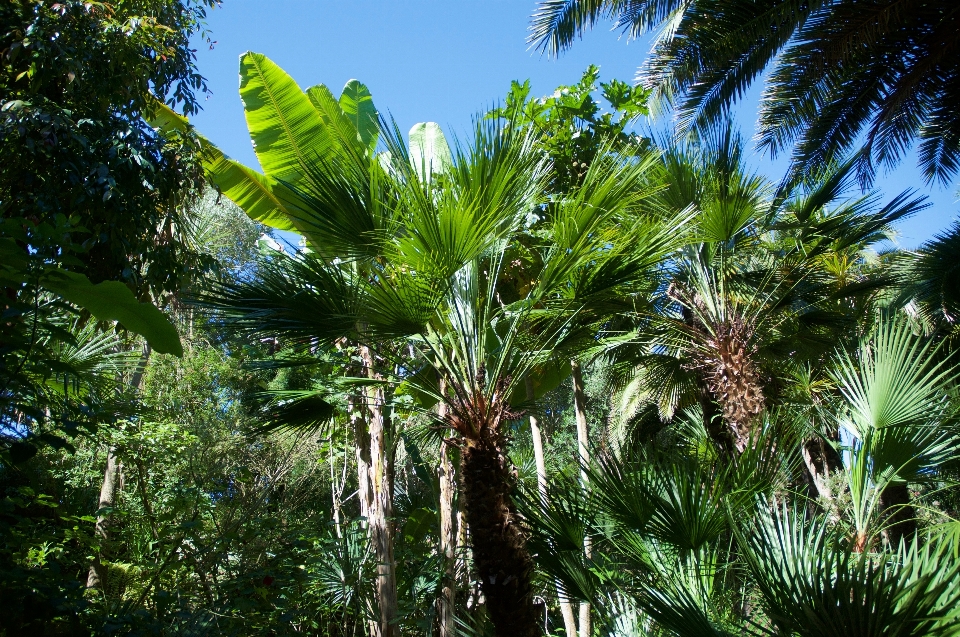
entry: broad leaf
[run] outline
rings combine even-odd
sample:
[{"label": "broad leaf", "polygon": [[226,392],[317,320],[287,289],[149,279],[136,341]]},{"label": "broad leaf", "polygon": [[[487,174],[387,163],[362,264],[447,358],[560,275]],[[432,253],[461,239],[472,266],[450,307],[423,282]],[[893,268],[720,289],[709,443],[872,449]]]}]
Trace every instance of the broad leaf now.
[{"label": "broad leaf", "polygon": [[339,101],[340,107],[354,125],[364,147],[373,149],[377,142],[379,129],[376,109],[370,92],[367,86],[354,79],[350,79],[344,87]]},{"label": "broad leaf", "polygon": [[308,98],[322,119],[329,135],[336,138],[340,145],[346,148],[353,148],[363,154],[365,149],[355,123],[344,111],[341,105],[325,85],[319,84],[306,90]]},{"label": "broad leaf", "polygon": [[[218,148],[199,133],[194,132],[201,145],[201,157],[206,174],[216,188],[239,206],[253,219],[276,229],[297,232],[283,201],[292,201],[295,196],[290,190],[275,180],[229,158]],[[146,118],[149,123],[163,133],[172,131],[185,132],[191,128],[188,120],[157,99]]]},{"label": "broad leaf", "polygon": [[248,127],[257,157],[265,174],[273,178],[296,184],[302,179],[306,167],[330,150],[330,141],[324,130],[323,121],[306,95],[288,74],[262,54],[247,52],[240,59],[240,91]]},{"label": "broad leaf", "polygon": [[292,191],[275,180],[229,158],[211,146],[211,152],[204,152],[204,168],[212,183],[225,195],[239,206],[253,219],[268,226],[281,230],[299,232],[283,201],[289,202],[296,197]]},{"label": "broad leaf", "polygon": [[42,286],[66,300],[87,310],[99,320],[110,321],[118,321],[123,327],[144,337],[155,351],[182,356],[183,350],[176,329],[166,316],[152,304],[139,302],[128,287],[118,281],[107,281],[95,284],[82,274],[60,270],[51,270],[45,274],[41,280]]},{"label": "broad leaf", "polygon": [[429,181],[429,176],[434,173],[440,174],[446,171],[452,164],[452,158],[450,149],[439,125],[433,122],[423,122],[414,125],[409,131],[409,149],[411,162],[424,181]]}]

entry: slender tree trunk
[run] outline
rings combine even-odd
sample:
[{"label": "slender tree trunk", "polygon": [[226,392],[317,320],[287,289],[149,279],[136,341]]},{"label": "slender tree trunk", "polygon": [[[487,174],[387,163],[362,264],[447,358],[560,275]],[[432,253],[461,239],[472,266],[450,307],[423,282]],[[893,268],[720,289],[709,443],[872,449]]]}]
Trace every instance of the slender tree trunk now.
[{"label": "slender tree trunk", "polygon": [[[548,499],[548,491],[542,433],[535,412],[531,411],[528,416],[533,444],[537,477],[538,491],[542,504],[546,506]],[[561,586],[555,581],[554,583],[567,637],[577,637],[577,625],[572,603],[564,596]],[[525,380],[526,399],[530,402],[534,402],[535,396],[532,380],[529,375]]]},{"label": "slender tree trunk", "polygon": [[[373,506],[373,492],[370,480],[371,472],[370,438],[367,423],[368,414],[365,407],[366,399],[361,392],[359,395],[348,397],[348,408],[354,439],[357,470],[358,490],[357,494],[363,528],[367,530],[368,538],[370,534],[370,519]],[[380,637],[380,624],[371,619],[368,623],[368,630],[370,637]]]},{"label": "slender tree trunk", "polygon": [[891,546],[895,551],[904,542],[910,542],[917,530],[916,511],[912,504],[907,483],[901,482],[887,483],[880,496],[880,504],[882,508],[882,520],[886,527],[886,535]]},{"label": "slender tree trunk", "polygon": [[329,457],[331,490],[332,512],[334,527],[337,538],[342,538],[342,504],[341,500],[343,491],[343,482],[337,480],[337,470],[334,449],[335,442],[333,434],[331,435]]},{"label": "slender tree trunk", "polygon": [[[394,555],[393,496],[394,467],[392,460],[392,442],[390,417],[387,413],[385,393],[382,387],[372,386],[367,390],[369,420],[368,424],[370,465],[369,483],[372,499],[368,517],[368,528],[378,566],[377,590],[380,613],[379,637],[393,637],[398,634],[396,624],[398,611],[395,562]],[[366,347],[361,347],[361,355],[366,366],[368,378],[377,379],[372,352]]]},{"label": "slender tree trunk", "polygon": [[455,637],[457,633],[456,624],[456,548],[457,537],[456,518],[454,511],[454,499],[455,479],[450,447],[446,441],[441,444],[440,461],[440,546],[443,562],[443,578],[440,602],[440,637]]},{"label": "slender tree trunk", "polygon": [[[95,532],[103,547],[109,542],[109,528],[111,520],[112,510],[116,503],[117,490],[120,480],[120,469],[122,465],[117,457],[115,448],[111,445],[108,449],[106,466],[100,492]],[[88,571],[86,586],[91,589],[103,587],[105,580],[105,569],[98,554],[94,556]],[[144,345],[140,359],[130,381],[130,387],[135,390],[139,390],[141,385],[144,373],[152,351],[149,345]]]},{"label": "slender tree trunk", "polygon": [[467,597],[465,601],[466,608],[471,612],[479,605],[483,603],[482,594],[479,590],[479,584],[472,576],[470,566],[473,562],[473,557],[466,520],[463,508],[462,497],[457,504],[456,523],[459,552],[456,563],[456,570],[458,581],[462,584],[461,588],[466,591]]},{"label": "slender tree trunk", "polygon": [[[442,587],[439,602],[439,637],[455,637],[457,633],[455,620],[457,583],[456,578],[456,568],[457,522],[454,506],[455,474],[451,456],[452,450],[446,439],[441,442],[439,470],[440,502],[440,547],[443,563]],[[442,399],[438,406],[438,415],[441,422],[445,418],[447,406]],[[445,396],[445,382],[440,378],[440,394]]]},{"label": "slender tree trunk", "polygon": [[[571,359],[571,373],[577,433],[579,460],[581,465],[580,476],[582,490],[586,492],[589,488],[589,477],[586,470],[590,462],[590,444],[586,408],[586,396],[581,367],[578,361]],[[579,604],[579,637],[591,637],[592,628],[590,603],[584,601]],[[584,542],[584,554],[588,561],[592,558],[592,538],[585,533]]]},{"label": "slender tree trunk", "polygon": [[[115,453],[115,448],[111,446],[108,450],[106,467],[101,487],[99,499],[95,533],[101,544],[101,553],[109,540],[109,528],[112,511],[115,505],[119,468],[119,461]],[[86,586],[90,589],[103,587],[106,579],[106,574],[98,553],[94,558],[89,568]]]},{"label": "slender tree trunk", "polygon": [[370,450],[370,439],[367,424],[367,414],[365,408],[365,398],[361,395],[348,397],[348,409],[354,438],[357,467],[358,489],[358,498],[361,516],[364,520],[363,525],[366,529],[369,525],[369,516],[373,501],[372,488],[370,484],[370,469],[371,465]]}]

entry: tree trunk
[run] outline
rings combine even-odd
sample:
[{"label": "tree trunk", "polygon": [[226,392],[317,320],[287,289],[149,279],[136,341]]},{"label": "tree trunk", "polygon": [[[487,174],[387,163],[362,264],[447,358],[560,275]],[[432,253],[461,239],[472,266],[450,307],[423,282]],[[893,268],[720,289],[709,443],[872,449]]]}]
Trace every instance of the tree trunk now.
[{"label": "tree trunk", "polygon": [[512,472],[502,444],[481,438],[476,440],[468,440],[461,453],[462,492],[473,550],[474,564],[485,600],[487,612],[494,626],[497,637],[537,637],[541,633],[533,602],[532,585],[533,561],[527,549],[524,535],[511,496],[513,481]]},{"label": "tree trunk", "polygon": [[[101,546],[105,546],[109,541],[109,529],[111,516],[115,503],[121,464],[117,458],[115,447],[109,446],[107,454],[107,461],[100,492],[95,533],[100,540]],[[105,571],[99,554],[94,556],[88,571],[86,586],[91,589],[102,588],[105,581]],[[152,351],[149,345],[144,345],[140,360],[131,378],[130,387],[135,391],[140,389],[144,373]]]},{"label": "tree trunk", "polygon": [[[115,448],[110,446],[107,453],[107,462],[100,492],[95,532],[103,548],[109,540],[109,529],[111,513],[115,505],[119,468],[120,463],[115,453]],[[105,571],[98,554],[94,558],[89,568],[86,585],[88,589],[102,588],[105,583],[106,577]]]},{"label": "tree trunk", "polygon": [[[455,478],[450,446],[445,439],[441,444],[439,474],[440,498],[440,547],[443,563],[442,587],[439,602],[439,619],[440,637],[453,637],[457,634],[455,618],[457,585],[456,578],[456,557],[457,533],[454,503]],[[441,401],[438,408],[440,420],[444,418],[447,406]],[[441,379],[440,390],[442,396],[444,393],[444,384]]]},{"label": "tree trunk", "polygon": [[[581,486],[585,493],[589,488],[589,477],[586,470],[590,462],[590,446],[586,407],[586,395],[580,362],[571,359],[571,373],[577,434],[579,459],[581,467],[580,472]],[[592,630],[591,621],[591,608],[589,602],[580,602],[579,611],[579,637],[591,637]],[[584,554],[588,561],[592,558],[592,538],[585,533],[584,542]]]},{"label": "tree trunk", "polygon": [[[369,484],[371,500],[368,516],[368,529],[378,567],[378,575],[376,586],[380,612],[379,637],[394,637],[397,633],[396,622],[398,610],[397,602],[396,567],[394,556],[393,499],[393,486],[392,437],[390,433],[390,419],[386,412],[385,390],[378,386],[370,386],[367,391],[369,420],[368,424],[369,440]],[[369,379],[377,379],[372,352],[366,347],[361,347],[361,354]]]},{"label": "tree trunk", "polygon": [[840,458],[836,451],[823,438],[817,437],[806,441],[802,448],[802,454],[806,468],[819,496],[828,501],[832,501],[834,496],[828,483],[829,476],[835,471],[840,469]]},{"label": "tree trunk", "polygon": [[[364,404],[366,400],[362,392],[360,395],[348,397],[348,407],[354,438],[357,469],[358,489],[357,494],[363,527],[370,536],[370,517],[373,506],[373,492],[370,480],[371,471],[370,438],[367,423],[368,414]],[[371,619],[368,623],[368,632],[371,637],[379,637],[380,624]]]},{"label": "tree trunk", "polygon": [[891,482],[885,487],[880,496],[880,502],[882,509],[882,522],[886,524],[886,530],[888,541],[894,550],[898,549],[902,543],[911,541],[917,530],[916,512],[912,504],[907,483],[903,482]]},{"label": "tree trunk", "polygon": [[[531,410],[528,417],[533,444],[537,477],[538,491],[542,504],[546,506],[548,499],[548,492],[542,434],[535,412]],[[564,596],[561,585],[555,581],[555,586],[567,637],[577,637],[577,624],[572,603]],[[535,397],[532,380],[529,375],[525,380],[526,399],[532,403]]]}]

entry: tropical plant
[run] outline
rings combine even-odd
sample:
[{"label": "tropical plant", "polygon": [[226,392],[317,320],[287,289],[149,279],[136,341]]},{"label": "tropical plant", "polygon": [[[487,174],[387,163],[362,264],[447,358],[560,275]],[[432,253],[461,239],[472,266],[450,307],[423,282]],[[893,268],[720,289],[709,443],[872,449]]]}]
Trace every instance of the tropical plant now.
[{"label": "tropical plant", "polygon": [[950,37],[960,16],[953,2],[831,0],[811,2],[710,0],[544,0],[533,17],[530,41],[553,55],[571,46],[576,37],[599,21],[610,18],[632,38],[660,28],[651,57],[641,68],[638,79],[668,103],[677,103],[683,126],[701,127],[723,117],[756,79],[770,68],[759,113],[759,145],[774,154],[793,146],[792,159],[796,174],[802,175],[844,156],[861,144],[856,154],[856,169],[862,180],[871,181],[877,165],[893,165],[919,140],[919,163],[927,180],[947,183],[960,169],[960,121],[951,105],[958,98],[953,79],[958,73],[955,38]]},{"label": "tropical plant", "polygon": [[[509,424],[518,413],[510,398],[527,370],[557,342],[569,317],[590,304],[590,293],[573,302],[561,290],[570,274],[602,257],[608,265],[583,284],[596,289],[619,284],[662,255],[671,235],[663,225],[652,228],[641,217],[615,243],[606,221],[636,206],[650,161],[624,163],[613,158],[590,167],[578,192],[558,205],[527,283],[506,285],[513,239],[523,233],[542,196],[547,164],[531,147],[531,138],[487,123],[479,125],[471,143],[448,150],[440,130],[431,123],[413,128],[409,147],[390,129],[381,134],[387,151],[377,156],[369,151],[375,132],[366,141],[342,118],[332,118],[337,127],[325,124],[305,94],[292,90],[274,91],[295,106],[272,105],[261,127],[258,102],[245,97],[254,137],[274,131],[273,143],[264,137],[256,147],[274,172],[288,170],[280,187],[293,193],[279,198],[311,250],[294,256],[277,254],[262,265],[256,279],[230,284],[209,300],[239,326],[256,334],[281,336],[290,344],[347,339],[371,350],[363,362],[375,383],[395,374],[446,404],[445,421],[460,437],[464,504],[478,573],[489,613],[498,629],[535,633],[528,579],[532,568],[510,500],[510,468],[505,454]],[[246,57],[270,72],[251,76],[243,85],[246,92],[271,81],[287,89],[291,83],[263,58],[250,54]],[[447,387],[440,396],[433,374],[412,374],[411,364],[431,365]],[[390,340],[409,339],[420,354],[410,359],[406,347],[390,350]],[[283,128],[284,122],[307,123],[316,120],[319,133]],[[323,140],[335,151],[307,156],[307,149]]]},{"label": "tropical plant", "polygon": [[904,193],[882,206],[876,193],[843,200],[853,175],[851,163],[830,167],[809,184],[777,197],[771,184],[745,170],[742,159],[743,142],[729,124],[713,129],[709,136],[665,149],[661,178],[668,184],[654,195],[649,204],[668,210],[693,209],[697,223],[689,246],[677,255],[652,307],[633,321],[634,339],[621,339],[608,361],[628,373],[621,377],[621,409],[626,420],[642,413],[645,405],[656,404],[661,418],[669,420],[678,409],[698,405],[706,429],[723,448],[742,450],[751,434],[752,424],[765,409],[785,401],[795,371],[805,364],[822,369],[838,340],[860,321],[877,292],[895,281],[872,273],[866,250],[887,237],[895,221],[924,207],[923,200]]},{"label": "tropical plant", "polygon": [[24,435],[12,445],[5,435],[3,461],[9,462],[75,434],[78,420],[93,428],[98,422],[81,408],[71,414],[62,404],[46,403],[44,386],[57,363],[55,351],[77,345],[66,326],[91,319],[143,335],[158,352],[181,353],[177,330],[153,303],[161,305],[185,283],[187,272],[204,270],[212,264],[201,252],[190,249],[182,230],[184,204],[203,184],[194,141],[178,134],[159,135],[142,119],[157,93],[188,112],[197,110],[196,92],[206,88],[196,68],[189,38],[201,28],[205,13],[214,3],[175,0],[41,3],[17,0],[0,7],[0,51],[0,152],[6,159],[0,171],[0,278],[4,293],[0,306],[3,316],[0,358],[0,421],[8,434],[12,423]]},{"label": "tropical plant", "polygon": [[934,479],[938,469],[956,457],[959,434],[950,421],[952,406],[944,391],[953,382],[956,372],[948,361],[938,360],[935,343],[914,335],[905,321],[886,321],[879,324],[864,338],[855,354],[842,354],[833,373],[837,387],[844,399],[844,405],[831,405],[831,411],[838,424],[853,439],[849,476],[857,543],[861,548],[869,541],[878,513],[880,524],[895,547],[910,541],[917,532],[916,513],[911,503],[908,484]]},{"label": "tropical plant", "polygon": [[934,333],[951,341],[956,337],[957,323],[960,312],[960,289],[958,285],[956,254],[960,253],[960,223],[955,222],[952,226],[913,252],[900,254],[901,292],[892,304],[897,307],[904,307],[910,315],[918,319],[927,333]]}]

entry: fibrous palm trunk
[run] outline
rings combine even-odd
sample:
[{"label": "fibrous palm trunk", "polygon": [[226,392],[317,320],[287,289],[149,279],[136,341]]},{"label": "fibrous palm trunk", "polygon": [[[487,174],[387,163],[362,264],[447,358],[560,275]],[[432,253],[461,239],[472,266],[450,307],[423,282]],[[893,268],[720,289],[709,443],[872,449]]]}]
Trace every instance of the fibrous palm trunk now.
[{"label": "fibrous palm trunk", "polygon": [[754,421],[764,408],[764,396],[762,384],[754,360],[755,351],[750,342],[751,328],[745,321],[734,318],[715,326],[714,333],[707,341],[708,354],[702,363],[711,392],[721,406],[724,420],[728,425],[737,451],[742,453],[746,448],[753,434]]},{"label": "fibrous palm trunk", "polygon": [[502,427],[508,422],[521,416],[511,411],[506,397],[506,383],[502,382],[487,391],[482,368],[478,373],[475,387],[453,386],[454,395],[447,400],[448,409],[447,422],[462,438],[461,461],[461,492],[472,545],[474,566],[485,600],[487,612],[499,637],[534,637],[540,634],[532,593],[533,561],[527,549],[525,534],[511,497],[514,481],[514,472],[506,453],[506,440]]},{"label": "fibrous palm trunk", "polygon": [[526,541],[511,496],[513,476],[503,445],[491,440],[468,441],[461,453],[462,492],[465,502],[466,519],[469,526],[473,550],[474,565],[486,603],[487,611],[499,637],[534,637],[540,634],[533,604],[531,579],[533,571],[533,562],[526,546]]}]

